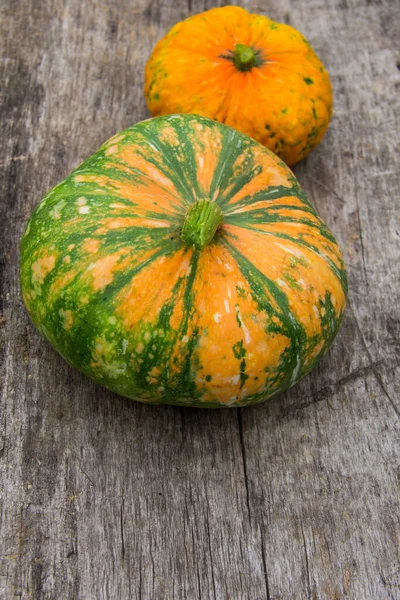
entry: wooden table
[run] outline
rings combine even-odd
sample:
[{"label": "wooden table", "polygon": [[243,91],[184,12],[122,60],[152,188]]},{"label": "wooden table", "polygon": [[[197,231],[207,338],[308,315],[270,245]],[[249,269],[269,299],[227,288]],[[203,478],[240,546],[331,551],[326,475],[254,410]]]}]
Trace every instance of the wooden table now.
[{"label": "wooden table", "polygon": [[294,25],[306,35],[330,71],[335,95],[335,115],[323,143],[294,170],[300,182],[344,249],[350,282],[349,303],[340,335],[320,366],[290,392],[256,408],[219,411],[144,406],[105,391],[68,366],[35,331],[22,305],[18,281],[18,243],[30,212],[45,193],[112,134],[148,116],[142,89],[144,65],[155,42],[177,21],[219,3],[173,0],[2,0],[1,60],[1,224],[4,228],[1,325],[3,394],[0,415],[1,497],[0,599],[184,600],[400,599],[399,534],[399,260],[396,212],[399,208],[399,122],[400,54],[395,52],[400,36],[399,4],[393,1],[343,0],[242,1],[244,7]]}]

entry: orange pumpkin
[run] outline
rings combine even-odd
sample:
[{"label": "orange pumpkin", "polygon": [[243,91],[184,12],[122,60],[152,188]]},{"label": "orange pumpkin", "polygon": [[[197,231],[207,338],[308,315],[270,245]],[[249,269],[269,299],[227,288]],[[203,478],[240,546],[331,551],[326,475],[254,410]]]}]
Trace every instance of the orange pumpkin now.
[{"label": "orange pumpkin", "polygon": [[228,6],[213,9],[178,23],[157,44],[146,66],[145,93],[150,112],[154,116],[176,113],[196,113],[224,123],[252,137],[277,154],[289,165],[295,164],[320,142],[328,126],[332,112],[332,91],[328,73],[306,39],[296,29],[284,24],[279,24],[265,17],[249,13],[240,7]]},{"label": "orange pumpkin", "polygon": [[296,383],[323,357],[338,331],[345,306],[346,274],[339,246],[306,197],[290,170],[275,156],[253,140],[228,127],[205,118],[191,115],[175,115],[148,120],[133,126],[112,138],[44,198],[30,219],[21,244],[21,283],[23,296],[30,315],[41,332],[67,360],[91,378],[118,393],[144,402],[177,404],[206,407],[223,407],[256,404]]}]

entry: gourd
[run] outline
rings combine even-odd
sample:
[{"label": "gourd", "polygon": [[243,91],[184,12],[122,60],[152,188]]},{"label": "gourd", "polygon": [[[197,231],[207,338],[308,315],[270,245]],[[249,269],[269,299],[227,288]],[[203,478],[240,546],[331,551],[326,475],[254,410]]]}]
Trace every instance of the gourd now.
[{"label": "gourd", "polygon": [[227,6],[209,10],[176,24],[156,45],[147,63],[145,79],[145,94],[150,112],[154,116],[176,113],[194,113],[220,121],[252,137],[280,156],[290,166],[303,158],[321,141],[332,115],[332,91],[328,73],[306,39],[292,27],[274,22],[266,17],[249,13],[241,7]]},{"label": "gourd", "polygon": [[21,286],[25,304],[36,327],[71,365],[110,390],[138,401],[208,407],[223,407],[255,404],[291,387],[324,356],[339,328],[345,306],[346,274],[339,246],[306,197],[289,168],[272,153],[248,137],[220,123],[195,115],[173,115],[142,121],[113,137],[44,197],[31,216],[21,242]]}]

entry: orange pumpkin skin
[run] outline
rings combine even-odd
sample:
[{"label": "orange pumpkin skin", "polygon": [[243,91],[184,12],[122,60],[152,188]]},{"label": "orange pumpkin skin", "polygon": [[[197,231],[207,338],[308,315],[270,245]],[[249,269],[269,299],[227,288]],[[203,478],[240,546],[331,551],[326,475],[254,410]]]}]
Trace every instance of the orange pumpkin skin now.
[{"label": "orange pumpkin skin", "polygon": [[[34,211],[21,242],[21,285],[23,297],[34,324],[66,360],[97,382],[119,394],[147,403],[184,405],[215,408],[256,404],[290,387],[311,370],[328,350],[339,328],[344,311],[347,280],[341,252],[335,238],[315,212],[287,165],[252,139],[220,123],[194,115],[171,115],[141,122],[116,135],[45,196]],[[203,218],[196,210],[205,206],[213,219]],[[201,221],[208,227],[197,228]]]},{"label": "orange pumpkin skin", "polygon": [[[320,142],[328,126],[332,113],[332,89],[328,73],[306,39],[292,27],[274,22],[266,17],[249,13],[240,7],[227,6],[210,10],[178,23],[156,45],[146,67],[145,94],[150,112],[154,116],[176,113],[196,113],[224,123],[250,136],[277,154],[289,165],[295,164]],[[235,63],[235,49],[242,45],[253,51],[256,64],[246,66],[247,70],[240,70]]]}]

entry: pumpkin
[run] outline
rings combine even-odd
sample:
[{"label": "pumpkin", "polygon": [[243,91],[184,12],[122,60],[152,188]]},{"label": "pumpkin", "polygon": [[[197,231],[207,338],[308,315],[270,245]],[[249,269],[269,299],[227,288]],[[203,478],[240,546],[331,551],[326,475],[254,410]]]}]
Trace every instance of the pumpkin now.
[{"label": "pumpkin", "polygon": [[241,7],[227,6],[210,10],[178,23],[157,43],[146,65],[145,94],[150,112],[154,116],[176,113],[193,113],[205,116],[227,124],[252,137],[280,156],[289,165],[295,164],[320,142],[328,126],[332,112],[332,91],[328,73],[305,38],[296,29],[284,24],[279,24],[265,17],[249,13]]},{"label": "pumpkin", "polygon": [[320,360],[337,333],[345,306],[346,276],[341,253],[333,236],[316,213],[290,170],[280,159],[252,139],[220,123],[194,115],[173,115],[144,121],[129,128],[109,140],[42,200],[32,215],[21,242],[21,284],[24,301],[35,325],[69,363],[102,385],[122,395],[144,402],[213,407],[255,404],[292,386]]}]

